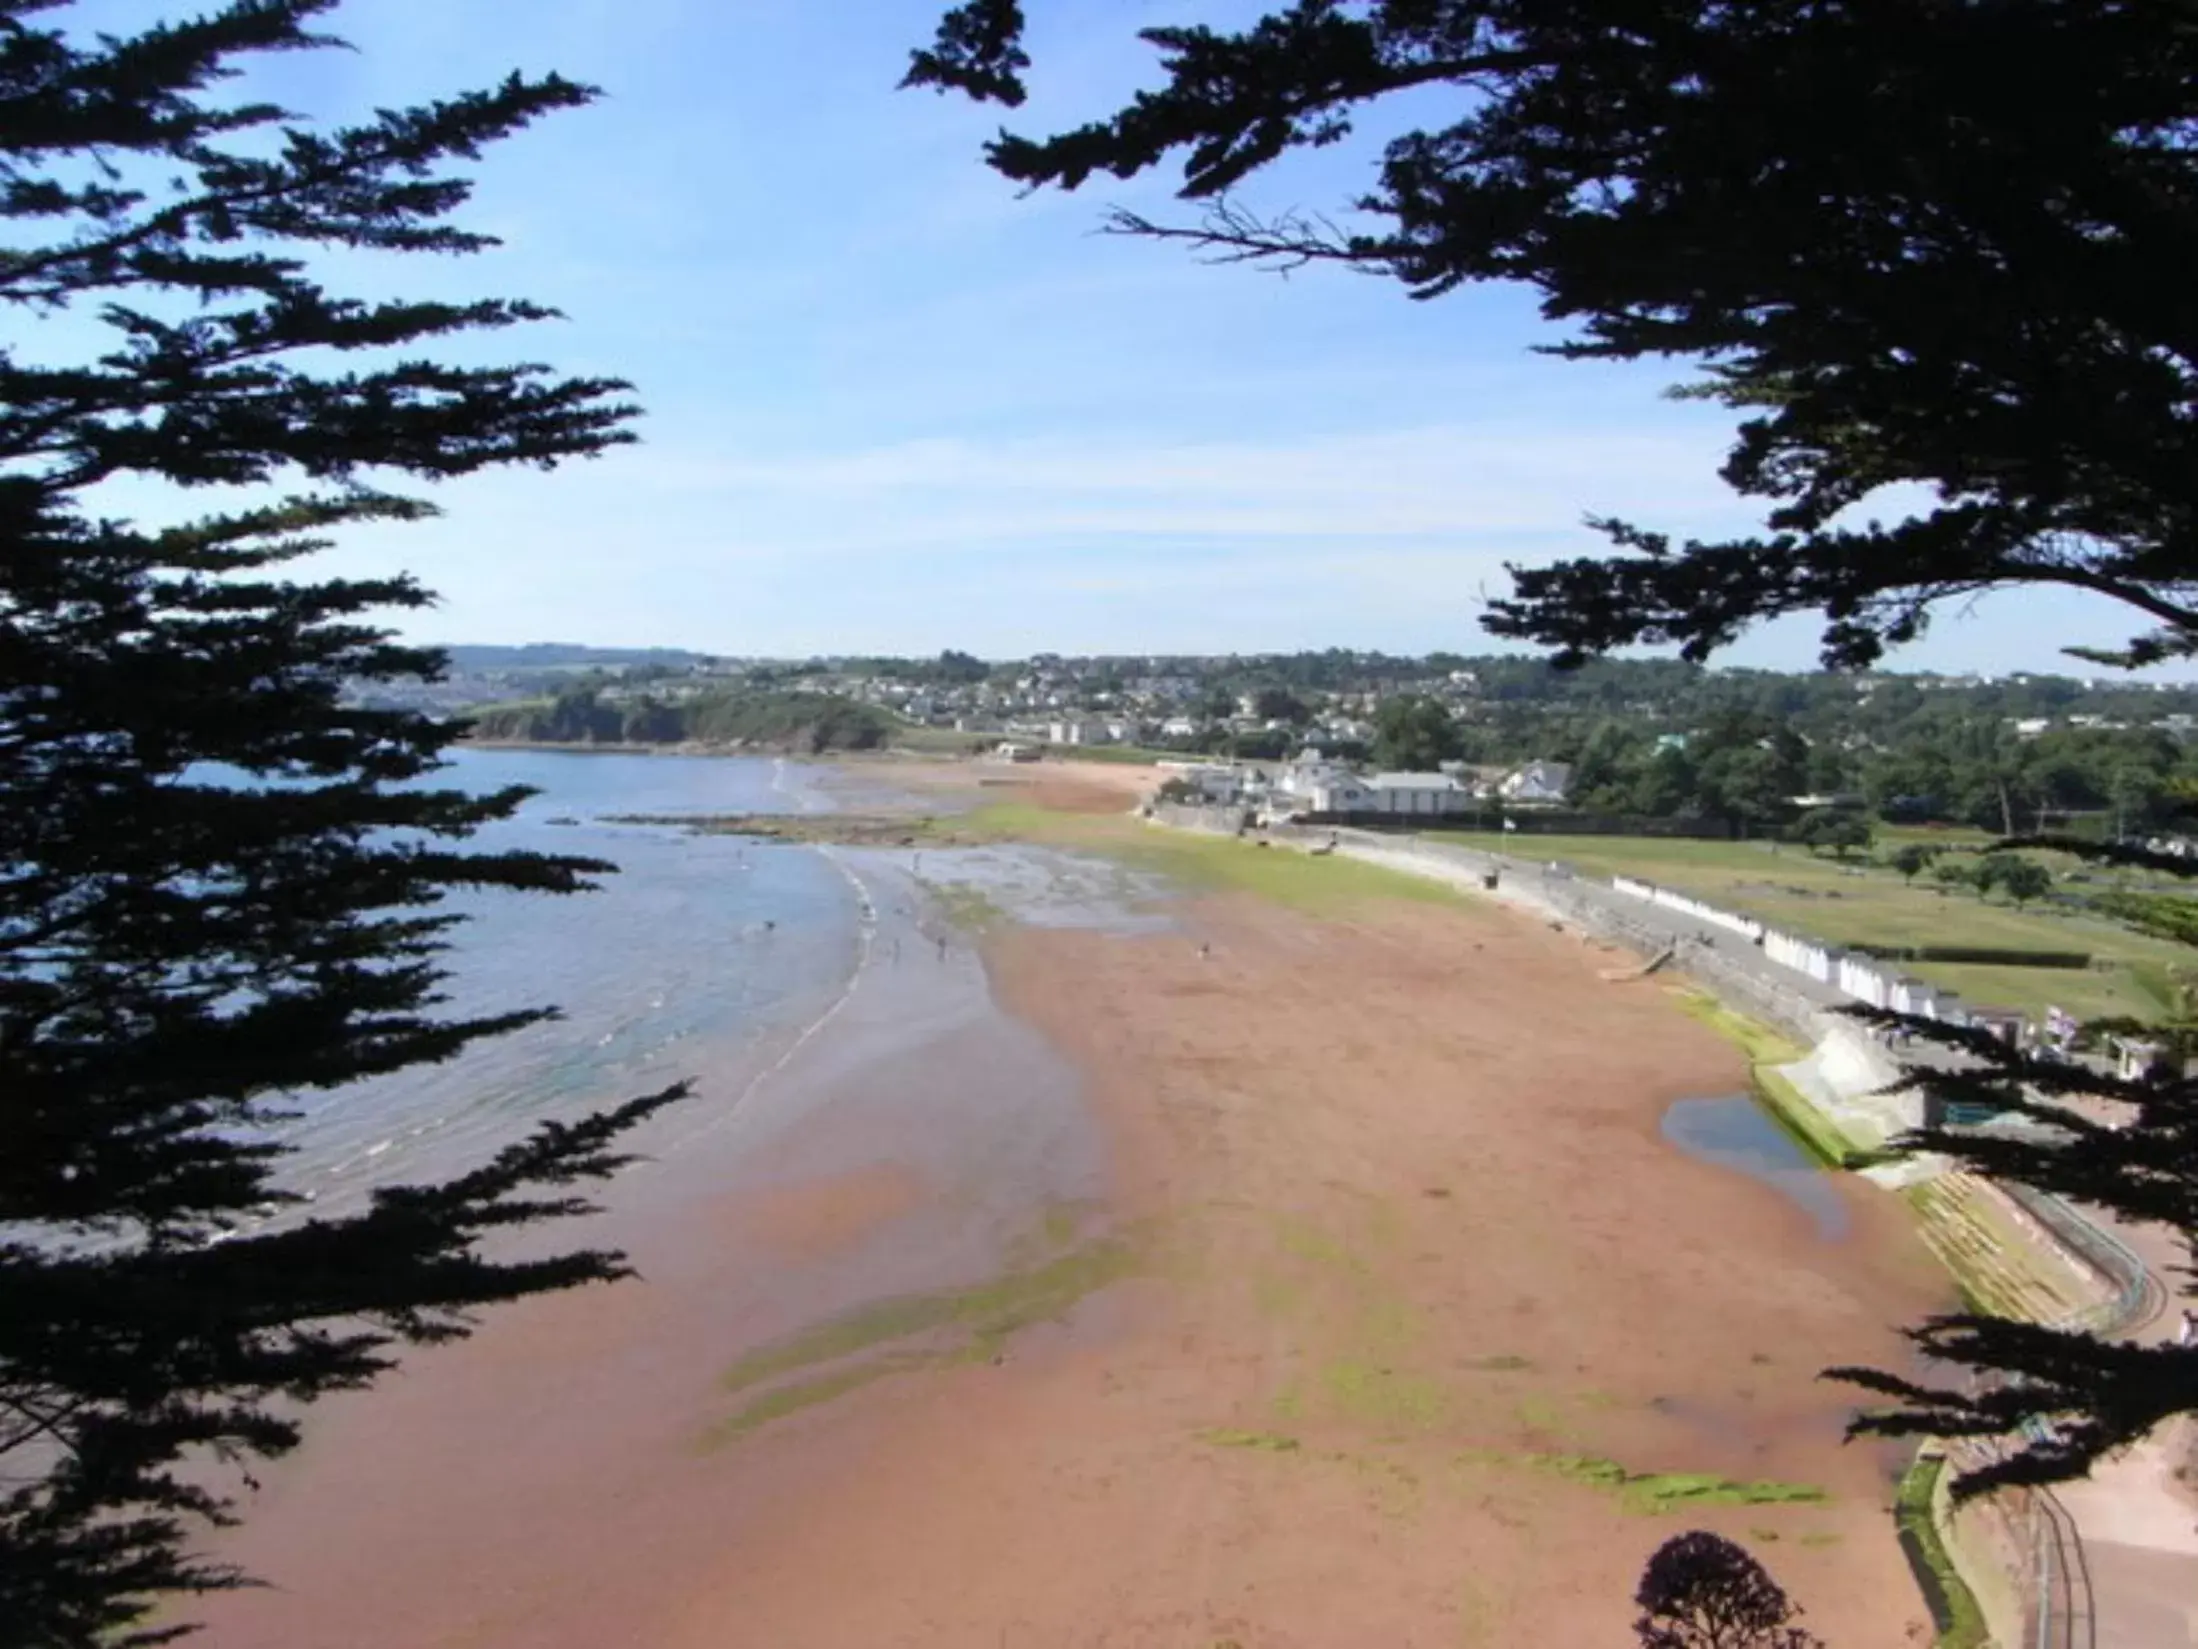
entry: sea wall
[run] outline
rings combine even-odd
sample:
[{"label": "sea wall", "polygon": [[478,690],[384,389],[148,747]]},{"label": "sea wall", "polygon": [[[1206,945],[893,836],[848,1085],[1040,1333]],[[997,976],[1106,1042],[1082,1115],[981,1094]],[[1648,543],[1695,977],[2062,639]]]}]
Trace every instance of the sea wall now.
[{"label": "sea wall", "polygon": [[1957,996],[1901,974],[1867,956],[1772,928],[1761,921],[1716,907],[1692,896],[1634,878],[1614,877],[1609,884],[1615,891],[1739,935],[1758,948],[1765,959],[1868,1005],[1923,1018],[1959,1024],[1968,1022]]}]

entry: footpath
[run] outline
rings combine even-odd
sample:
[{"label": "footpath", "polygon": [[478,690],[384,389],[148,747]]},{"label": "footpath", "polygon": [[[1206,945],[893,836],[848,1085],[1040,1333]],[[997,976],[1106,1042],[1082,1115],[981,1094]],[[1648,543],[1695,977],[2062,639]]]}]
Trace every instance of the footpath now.
[{"label": "footpath", "polygon": [[[1359,830],[1276,826],[1265,834],[1275,845],[1337,853],[1488,896],[1667,963],[1737,1010],[1767,1021],[1816,1050],[1809,1060],[1781,1072],[1849,1132],[1881,1138],[1898,1127],[1879,1092],[1898,1078],[1899,1064],[1856,1025],[1834,1012],[1853,1000],[1837,988],[1769,959],[1748,938],[1547,862],[1417,837]],[[2184,1473],[2198,1456],[2180,1423],[2057,1491],[2009,1525],[1997,1555],[2013,1584],[2000,1586],[1998,1640],[2008,1649],[2198,1649],[2198,1525]],[[2166,1303],[2181,1297],[2183,1257],[2171,1232],[2130,1225],[2085,1207],[2091,1233],[2017,1216],[2017,1227],[2126,1296],[2108,1331],[2151,1344],[2173,1338],[2180,1317]],[[1161,809],[1162,822],[1190,828],[1214,828],[1194,810]],[[2120,1257],[2102,1266],[2102,1250]]]}]

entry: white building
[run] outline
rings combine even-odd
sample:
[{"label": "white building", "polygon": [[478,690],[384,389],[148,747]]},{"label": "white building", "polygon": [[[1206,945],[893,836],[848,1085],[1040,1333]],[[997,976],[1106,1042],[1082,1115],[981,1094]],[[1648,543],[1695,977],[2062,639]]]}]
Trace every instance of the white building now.
[{"label": "white building", "polygon": [[1504,799],[1519,803],[1561,804],[1567,799],[1571,770],[1570,764],[1550,761],[1536,761],[1525,765],[1505,777],[1498,786],[1498,792]]},{"label": "white building", "polygon": [[1106,723],[1097,721],[1067,720],[1048,723],[1048,739],[1053,744],[1078,746],[1101,745],[1117,742]]},{"label": "white building", "polygon": [[1372,799],[1369,811],[1406,816],[1453,816],[1470,812],[1475,804],[1472,791],[1449,773],[1379,773],[1363,782]]},{"label": "white building", "polygon": [[1292,812],[1343,813],[1373,811],[1375,806],[1372,792],[1363,780],[1341,765],[1321,759],[1316,752],[1306,754],[1283,770],[1272,784],[1276,804]]},{"label": "white building", "polygon": [[1215,805],[1227,805],[1251,799],[1252,781],[1258,781],[1258,788],[1264,792],[1264,779],[1256,771],[1228,764],[1163,761],[1156,765],[1170,774],[1170,782],[1179,781],[1197,790],[1200,801]]}]

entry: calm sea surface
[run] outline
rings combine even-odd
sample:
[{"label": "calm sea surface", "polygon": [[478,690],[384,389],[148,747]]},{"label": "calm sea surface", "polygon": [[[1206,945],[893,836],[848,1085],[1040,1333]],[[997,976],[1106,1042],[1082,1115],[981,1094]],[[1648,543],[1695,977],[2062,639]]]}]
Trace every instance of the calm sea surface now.
[{"label": "calm sea surface", "polygon": [[478,1044],[451,1062],[298,1099],[301,1118],[284,1132],[299,1151],[293,1182],[325,1208],[353,1203],[374,1183],[466,1167],[542,1119],[571,1117],[684,1076],[729,1080],[764,1049],[815,1018],[841,991],[856,962],[859,907],[847,879],[821,854],[653,827],[609,825],[604,816],[619,813],[799,812],[823,806],[800,766],[758,759],[466,750],[445,779],[478,791],[519,783],[540,789],[517,817],[476,837],[480,848],[521,848],[605,858],[621,867],[597,892],[576,896],[462,894],[450,905],[473,918],[457,931],[451,956],[450,1011],[466,1014],[555,1005],[562,1019]]}]

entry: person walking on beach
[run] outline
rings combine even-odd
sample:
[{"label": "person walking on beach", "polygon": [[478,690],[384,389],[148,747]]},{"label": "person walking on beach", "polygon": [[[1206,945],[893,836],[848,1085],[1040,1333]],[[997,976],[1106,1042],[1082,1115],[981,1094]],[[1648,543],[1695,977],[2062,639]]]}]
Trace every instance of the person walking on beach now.
[{"label": "person walking on beach", "polygon": [[2198,1316],[2188,1309],[2182,1313],[2176,1342],[2179,1346],[2188,1347],[2198,1343]]},{"label": "person walking on beach", "polygon": [[948,939],[942,934],[936,939],[938,960],[943,963],[947,959],[948,947]]}]

